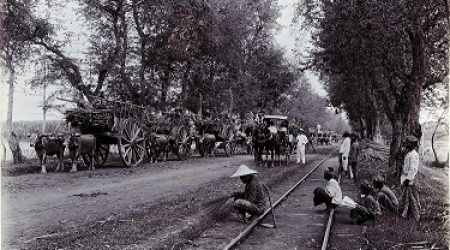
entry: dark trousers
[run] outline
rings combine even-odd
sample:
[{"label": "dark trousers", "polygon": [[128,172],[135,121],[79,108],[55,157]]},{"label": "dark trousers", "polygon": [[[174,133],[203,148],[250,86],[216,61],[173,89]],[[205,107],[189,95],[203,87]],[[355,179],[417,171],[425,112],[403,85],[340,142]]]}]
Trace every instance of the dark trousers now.
[{"label": "dark trousers", "polygon": [[358,171],[357,170],[357,166],[358,162],[356,161],[351,161],[350,164],[350,166],[353,172],[353,178],[356,180],[357,179],[357,175]]},{"label": "dark trousers", "polygon": [[324,203],[325,205],[326,203],[327,208],[336,208],[337,206],[337,205],[332,203],[332,198],[323,188],[319,187],[313,191],[314,195],[313,198],[314,206],[317,206]]},{"label": "dark trousers", "polygon": [[244,199],[238,199],[234,202],[233,206],[240,214],[245,215],[245,213],[247,213],[253,216],[258,216],[264,213],[264,208],[260,208],[253,203],[250,202]]}]

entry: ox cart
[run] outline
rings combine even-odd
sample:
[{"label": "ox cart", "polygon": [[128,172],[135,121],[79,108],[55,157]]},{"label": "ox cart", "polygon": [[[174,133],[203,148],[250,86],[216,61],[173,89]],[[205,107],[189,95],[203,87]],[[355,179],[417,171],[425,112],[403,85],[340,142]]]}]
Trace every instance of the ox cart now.
[{"label": "ox cart", "polygon": [[223,149],[223,151],[226,156],[230,156],[233,154],[234,142],[234,128],[230,118],[229,119],[228,116],[218,117],[214,119],[209,118],[196,120],[196,124],[195,125],[198,130],[193,140],[199,153],[203,157],[214,156],[216,149]]},{"label": "ox cart", "polygon": [[144,126],[147,135],[146,150],[149,160],[156,161],[162,153],[165,161],[166,157],[170,150],[179,160],[186,160],[189,150],[189,123],[190,117],[184,114],[180,111],[162,112],[162,116],[158,118],[153,115],[146,115],[146,119]]},{"label": "ox cart", "polygon": [[[92,107],[75,108],[65,111],[66,121],[70,127],[75,129],[82,134],[92,134],[96,140],[96,148],[95,153],[97,157],[95,164],[97,166],[102,166],[107,159],[110,151],[110,145],[117,145],[120,158],[125,167],[134,167],[139,165],[144,159],[146,148],[146,141],[145,132],[143,126],[143,118],[145,111],[144,107],[136,105],[126,102],[98,99],[92,103]],[[82,156],[84,162],[86,166],[90,166],[90,160],[87,156]]]}]

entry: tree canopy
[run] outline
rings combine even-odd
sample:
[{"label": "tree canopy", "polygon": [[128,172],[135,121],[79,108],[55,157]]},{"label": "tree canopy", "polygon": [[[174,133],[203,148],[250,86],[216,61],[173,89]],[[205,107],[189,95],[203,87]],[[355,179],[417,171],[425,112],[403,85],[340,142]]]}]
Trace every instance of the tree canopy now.
[{"label": "tree canopy", "polygon": [[415,134],[419,139],[421,135],[419,121],[420,104],[426,90],[433,89],[448,82],[449,12],[447,1],[437,0],[430,1],[420,0],[383,1],[379,0],[324,1],[313,1],[307,0],[299,3],[298,15],[303,15],[314,30],[314,42],[317,48],[313,53],[313,64],[315,69],[319,71],[326,85],[331,103],[335,106],[344,108],[352,121],[366,128],[369,137],[373,137],[380,120],[388,119],[392,128],[391,153],[391,163],[393,164],[399,153],[401,143],[406,134]]}]

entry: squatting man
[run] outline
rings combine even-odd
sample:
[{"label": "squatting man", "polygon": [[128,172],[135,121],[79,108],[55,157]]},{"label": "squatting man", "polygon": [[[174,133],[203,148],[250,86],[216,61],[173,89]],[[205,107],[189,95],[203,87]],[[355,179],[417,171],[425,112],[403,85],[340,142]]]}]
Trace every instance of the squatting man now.
[{"label": "squatting man", "polygon": [[245,184],[245,188],[244,192],[235,192],[230,196],[234,198],[233,206],[235,211],[234,214],[240,221],[245,222],[250,221],[263,214],[265,210],[266,202],[264,191],[258,181],[256,176],[258,172],[250,168],[245,165],[241,165],[235,173],[230,177],[235,178],[239,177],[244,184]]}]

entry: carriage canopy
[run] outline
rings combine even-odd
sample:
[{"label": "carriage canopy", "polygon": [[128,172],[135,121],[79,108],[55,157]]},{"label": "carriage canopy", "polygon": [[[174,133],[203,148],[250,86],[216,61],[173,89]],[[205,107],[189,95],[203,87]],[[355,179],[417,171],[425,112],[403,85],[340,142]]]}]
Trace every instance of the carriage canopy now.
[{"label": "carriage canopy", "polygon": [[267,119],[280,120],[288,120],[288,117],[287,116],[277,115],[265,115],[263,119]]}]

